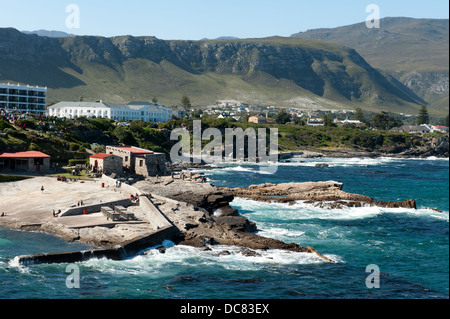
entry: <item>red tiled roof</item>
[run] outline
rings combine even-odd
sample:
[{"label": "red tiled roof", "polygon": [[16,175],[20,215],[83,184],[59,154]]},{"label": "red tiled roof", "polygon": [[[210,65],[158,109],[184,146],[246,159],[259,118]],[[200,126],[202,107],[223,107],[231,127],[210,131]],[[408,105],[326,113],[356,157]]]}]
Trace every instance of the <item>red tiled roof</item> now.
[{"label": "red tiled roof", "polygon": [[50,158],[52,157],[48,155],[38,151],[27,151],[23,152],[18,152],[10,153],[8,152],[0,153],[0,158]]},{"label": "red tiled roof", "polygon": [[141,149],[134,147],[123,147],[119,146],[115,148],[118,148],[127,151],[129,151],[134,154],[153,154],[153,152],[148,150]]},{"label": "red tiled roof", "polygon": [[90,158],[99,159],[103,159],[107,157],[112,156],[111,154],[100,153],[96,153],[98,154],[95,154],[91,156],[90,157]]}]

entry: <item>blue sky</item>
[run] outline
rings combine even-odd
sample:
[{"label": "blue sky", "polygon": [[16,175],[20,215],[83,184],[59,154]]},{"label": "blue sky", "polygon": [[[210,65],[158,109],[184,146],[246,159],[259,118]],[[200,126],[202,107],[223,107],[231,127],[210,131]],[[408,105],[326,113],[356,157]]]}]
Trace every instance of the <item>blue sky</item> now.
[{"label": "blue sky", "polygon": [[[113,36],[130,34],[135,36],[152,35],[162,39],[186,39],[197,40],[203,38],[215,38],[221,36],[234,36],[243,38],[275,36],[287,36],[300,31],[316,28],[341,26],[365,21],[368,14],[365,10],[367,5],[374,4],[379,5],[381,17],[401,16],[419,18],[448,18],[449,5],[447,0],[367,0],[318,1],[310,0],[229,0],[225,1],[209,0],[120,0],[21,0],[9,1],[1,0],[0,19],[0,27],[13,27],[20,30],[36,30],[41,29],[62,31],[79,35],[90,35]],[[71,4],[77,5],[80,11],[79,19],[80,28],[68,28],[66,22],[71,13],[66,13],[66,7]]]}]

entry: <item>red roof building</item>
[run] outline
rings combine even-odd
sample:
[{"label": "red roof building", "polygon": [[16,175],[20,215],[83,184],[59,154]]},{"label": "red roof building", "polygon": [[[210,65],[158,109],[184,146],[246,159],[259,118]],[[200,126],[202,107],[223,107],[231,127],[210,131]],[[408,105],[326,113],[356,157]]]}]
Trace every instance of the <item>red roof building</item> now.
[{"label": "red roof building", "polygon": [[90,156],[90,165],[93,170],[97,172],[101,172],[105,174],[110,174],[114,173],[120,176],[123,172],[123,161],[121,157],[110,154],[102,153],[98,153]]},{"label": "red roof building", "polygon": [[37,151],[26,151],[22,152],[4,152],[0,153],[0,171],[19,171],[32,173],[41,172],[46,172],[50,171],[50,156],[41,152]]},{"label": "red roof building", "polygon": [[96,154],[95,154],[91,156],[90,157],[90,158],[95,159],[103,159],[107,157],[112,156],[111,154],[102,153],[98,153]]}]

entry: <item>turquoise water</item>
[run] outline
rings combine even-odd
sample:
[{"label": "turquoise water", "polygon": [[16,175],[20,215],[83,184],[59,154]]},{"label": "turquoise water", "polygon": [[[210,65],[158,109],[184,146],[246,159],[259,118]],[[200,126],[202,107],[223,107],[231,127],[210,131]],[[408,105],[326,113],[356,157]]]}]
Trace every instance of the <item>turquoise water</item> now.
[{"label": "turquoise water", "polygon": [[[261,235],[312,247],[337,262],[326,263],[310,254],[279,251],[259,251],[257,256],[245,257],[237,247],[213,246],[210,252],[190,247],[174,246],[169,240],[163,244],[167,247],[165,255],[152,248],[147,253],[124,261],[94,260],[77,264],[80,270],[80,289],[66,288],[67,264],[53,265],[18,266],[13,257],[24,254],[82,249],[83,245],[69,244],[40,233],[29,233],[0,229],[0,295],[4,298],[168,298],[173,299],[248,298],[253,299],[290,298],[449,298],[449,237],[448,160],[428,159],[310,159],[292,163],[280,163],[275,175],[260,170],[260,165],[239,163],[204,171],[209,180],[216,185],[233,187],[270,182],[274,183],[331,180],[343,182],[345,191],[368,195],[379,200],[396,200],[417,199],[418,210],[370,208],[352,208],[340,210],[319,209],[298,201],[295,205],[262,203],[238,198],[231,204],[247,218],[256,222]],[[379,289],[368,289],[365,284],[368,264],[377,264],[381,273]],[[314,167],[319,163],[328,163],[330,167]]]}]

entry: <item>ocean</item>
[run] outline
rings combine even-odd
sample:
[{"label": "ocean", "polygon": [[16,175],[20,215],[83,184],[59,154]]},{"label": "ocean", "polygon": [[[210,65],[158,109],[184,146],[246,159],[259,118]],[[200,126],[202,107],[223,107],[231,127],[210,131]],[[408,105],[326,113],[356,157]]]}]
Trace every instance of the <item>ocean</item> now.
[{"label": "ocean", "polygon": [[[449,159],[341,158],[319,158],[314,159],[295,159],[288,163],[279,163],[276,174],[269,174],[262,170],[260,164],[243,163],[221,164],[204,171],[208,181],[218,186],[237,187],[267,182],[278,183],[334,180],[344,184],[344,191],[367,195],[377,200],[392,201],[416,199],[418,209],[357,208],[335,209],[321,209],[300,201],[294,204],[264,203],[238,198],[231,203],[243,216],[256,223],[260,235],[311,247],[336,262],[327,263],[314,255],[277,250],[259,251],[254,256],[245,256],[238,247],[216,245],[208,252],[194,247],[176,246],[168,240],[162,244],[167,248],[164,254],[151,247],[146,253],[124,261],[92,260],[75,265],[79,272],[79,287],[72,288],[67,283],[72,273],[69,264],[21,266],[16,262],[15,255],[76,250],[89,248],[79,243],[68,243],[42,233],[0,229],[0,298],[5,299],[101,299],[138,298],[167,299],[336,299],[370,298],[391,299],[426,299],[449,298]],[[378,288],[369,288],[367,282],[372,274],[369,265],[375,265],[380,272]],[[316,167],[316,163],[327,163],[329,167]]]}]

